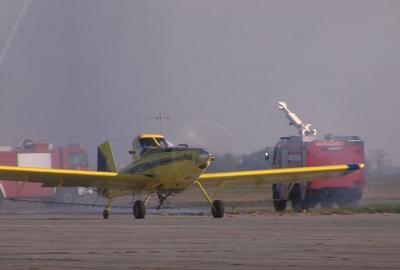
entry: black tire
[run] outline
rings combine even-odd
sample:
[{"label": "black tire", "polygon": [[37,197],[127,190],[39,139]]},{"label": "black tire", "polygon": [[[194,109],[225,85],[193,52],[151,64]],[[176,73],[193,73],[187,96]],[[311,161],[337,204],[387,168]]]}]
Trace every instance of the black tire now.
[{"label": "black tire", "polygon": [[222,218],[224,215],[224,204],[222,200],[214,200],[213,204],[211,208],[211,211],[214,218]]},{"label": "black tire", "polygon": [[273,203],[274,208],[276,212],[284,212],[286,209],[287,204],[287,200],[280,199],[278,200],[274,200]]},{"label": "black tire", "polygon": [[133,206],[133,215],[134,215],[136,219],[144,219],[146,214],[146,208],[144,202],[140,200],[135,201],[135,202]]},{"label": "black tire", "polygon": [[298,213],[302,212],[303,208],[302,206],[301,191],[300,184],[296,183],[293,187],[290,193],[291,203],[292,208],[293,212]]},{"label": "black tire", "polygon": [[109,217],[109,211],[105,209],[103,212],[103,219],[108,219]]},{"label": "black tire", "polygon": [[272,186],[273,198],[273,206],[276,212],[284,212],[286,209],[287,201],[281,198],[279,189],[277,184],[273,184]]}]

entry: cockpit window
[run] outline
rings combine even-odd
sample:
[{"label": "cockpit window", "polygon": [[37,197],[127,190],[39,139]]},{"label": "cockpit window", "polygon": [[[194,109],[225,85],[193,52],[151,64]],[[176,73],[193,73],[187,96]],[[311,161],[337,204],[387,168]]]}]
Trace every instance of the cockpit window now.
[{"label": "cockpit window", "polygon": [[168,148],[172,146],[170,143],[163,138],[151,137],[147,137],[149,138],[143,138],[139,139],[140,151],[141,154],[152,148]]},{"label": "cockpit window", "polygon": [[153,138],[144,138],[140,139],[140,146],[143,147],[149,148],[152,147],[158,147],[157,143],[156,142]]},{"label": "cockpit window", "polygon": [[151,138],[142,138],[139,140],[140,148],[140,153],[142,154],[148,150],[152,148],[157,148],[159,147],[158,142],[155,141],[155,138],[149,137]]},{"label": "cockpit window", "polygon": [[168,148],[169,146],[168,142],[163,138],[154,138],[156,139],[158,143],[161,148]]}]

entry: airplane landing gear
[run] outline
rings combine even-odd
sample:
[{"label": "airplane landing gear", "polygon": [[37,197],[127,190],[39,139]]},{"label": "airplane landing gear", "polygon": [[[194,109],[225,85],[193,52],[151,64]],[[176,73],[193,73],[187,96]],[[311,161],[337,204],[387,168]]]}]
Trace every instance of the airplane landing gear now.
[{"label": "airplane landing gear", "polygon": [[202,192],[204,196],[211,206],[211,212],[213,217],[216,218],[222,218],[224,215],[224,205],[222,200],[215,200],[213,201],[199,181],[198,181],[193,182],[197,185]]},{"label": "airplane landing gear", "polygon": [[103,217],[104,219],[108,219],[109,217],[109,211],[106,209],[104,209],[103,213]]},{"label": "airplane landing gear", "polygon": [[212,203],[211,211],[214,218],[222,218],[224,215],[224,205],[222,200],[214,200],[213,205]]},{"label": "airplane landing gear", "polygon": [[135,202],[133,206],[133,214],[136,219],[144,219],[146,214],[146,208],[144,202],[140,200],[135,201]]},{"label": "airplane landing gear", "polygon": [[111,211],[112,205],[112,198],[110,197],[108,197],[108,201],[106,206],[104,210],[103,211],[103,219],[108,219]]}]

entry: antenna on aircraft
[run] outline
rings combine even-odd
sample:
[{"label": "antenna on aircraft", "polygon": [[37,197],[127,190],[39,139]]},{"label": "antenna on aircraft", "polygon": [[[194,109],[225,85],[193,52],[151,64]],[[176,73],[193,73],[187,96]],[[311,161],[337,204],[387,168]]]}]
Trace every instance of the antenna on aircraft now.
[{"label": "antenna on aircraft", "polygon": [[171,117],[163,114],[164,113],[160,113],[157,115],[150,118],[158,121],[159,121],[159,132],[162,133],[163,129],[163,120],[167,120],[171,119]]}]

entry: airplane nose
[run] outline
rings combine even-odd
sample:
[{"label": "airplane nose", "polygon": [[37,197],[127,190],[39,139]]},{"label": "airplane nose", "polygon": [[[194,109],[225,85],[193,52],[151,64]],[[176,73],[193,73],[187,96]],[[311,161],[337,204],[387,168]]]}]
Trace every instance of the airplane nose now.
[{"label": "airplane nose", "polygon": [[199,168],[202,169],[204,169],[208,167],[209,163],[212,158],[211,154],[207,151],[203,149],[200,149],[198,153],[196,163],[197,163]]}]

